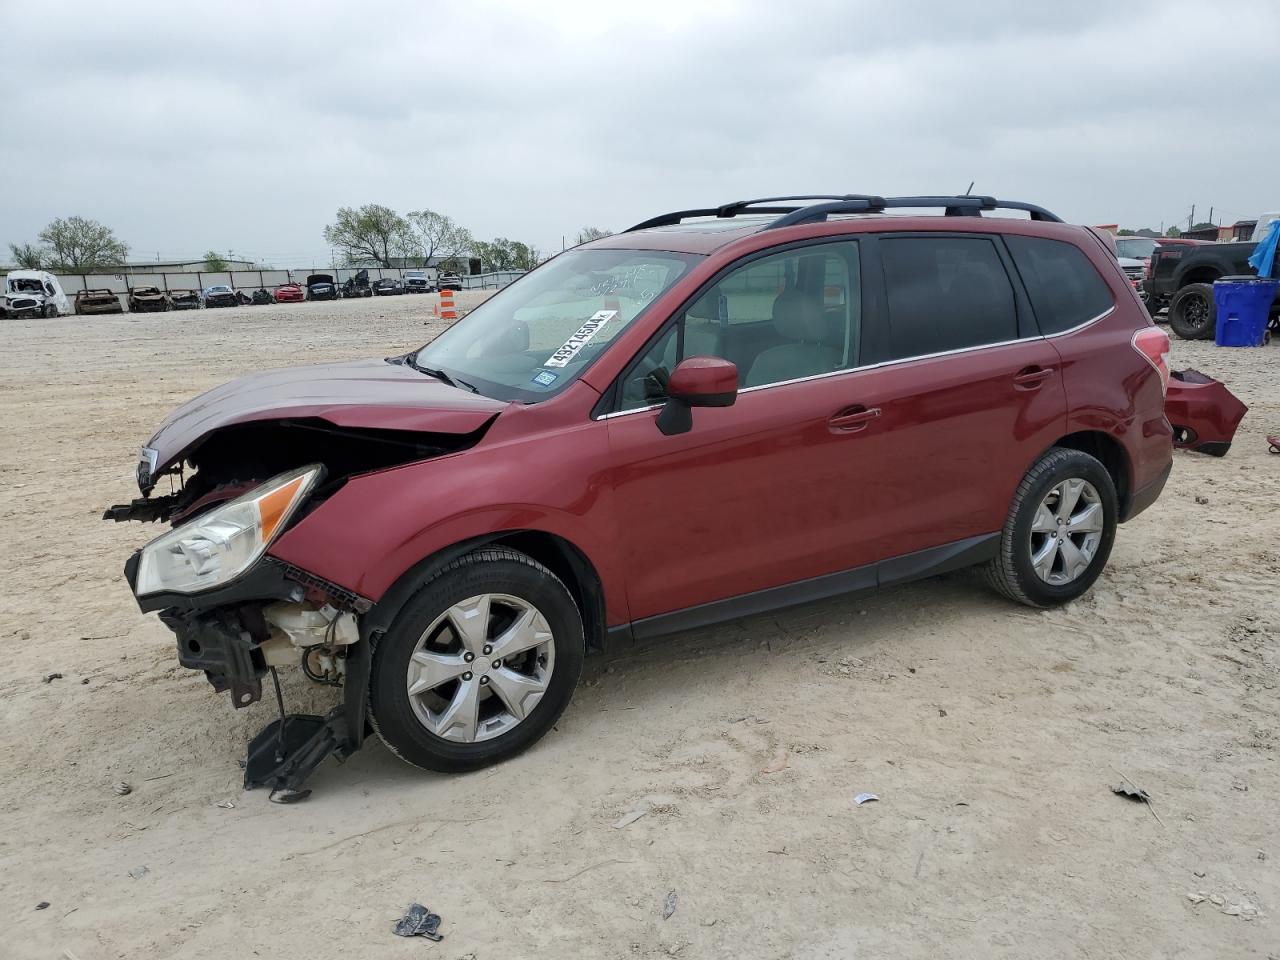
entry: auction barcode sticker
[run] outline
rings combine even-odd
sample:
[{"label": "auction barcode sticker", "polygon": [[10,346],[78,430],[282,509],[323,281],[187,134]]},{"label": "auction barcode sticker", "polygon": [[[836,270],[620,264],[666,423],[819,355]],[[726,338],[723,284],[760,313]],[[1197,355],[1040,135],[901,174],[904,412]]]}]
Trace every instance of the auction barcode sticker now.
[{"label": "auction barcode sticker", "polygon": [[565,367],[604,326],[618,314],[618,310],[602,310],[597,312],[558,348],[544,363],[544,367]]}]

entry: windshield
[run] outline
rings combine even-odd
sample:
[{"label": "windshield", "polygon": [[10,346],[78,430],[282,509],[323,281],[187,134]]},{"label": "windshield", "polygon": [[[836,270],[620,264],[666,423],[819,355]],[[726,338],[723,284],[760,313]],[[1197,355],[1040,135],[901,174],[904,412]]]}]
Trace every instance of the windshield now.
[{"label": "windshield", "polygon": [[417,368],[441,370],[454,380],[474,385],[481,393],[500,399],[536,402],[561,389],[578,377],[652,302],[703,257],[663,251],[607,250],[573,250],[560,255],[493,296],[411,358]]},{"label": "windshield", "polygon": [[213,286],[207,289],[206,293],[227,293],[231,292],[231,288],[228,286],[223,286]]},{"label": "windshield", "polygon": [[1122,258],[1143,259],[1150,257],[1158,244],[1156,240],[1149,238],[1116,238],[1117,255]]},{"label": "windshield", "polygon": [[13,279],[8,281],[8,286],[9,292],[14,293],[20,292],[27,293],[43,293],[43,289],[39,280],[28,278]]}]

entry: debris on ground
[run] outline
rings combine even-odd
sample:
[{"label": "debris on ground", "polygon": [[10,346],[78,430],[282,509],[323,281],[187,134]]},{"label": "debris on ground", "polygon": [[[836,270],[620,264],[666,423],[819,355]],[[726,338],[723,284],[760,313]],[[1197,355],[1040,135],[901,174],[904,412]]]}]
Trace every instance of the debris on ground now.
[{"label": "debris on ground", "polygon": [[149,873],[149,868],[144,865],[142,866],[136,867],[128,871],[128,875],[132,878],[136,880],[141,878]]},{"label": "debris on ground", "polygon": [[616,829],[622,829],[637,821],[648,814],[651,810],[647,807],[639,807],[628,812],[614,822],[613,827]]},{"label": "debris on ground", "polygon": [[855,804],[860,806],[872,801],[879,801],[880,799],[877,795],[870,793],[861,793],[854,797]]},{"label": "debris on ground", "polygon": [[43,683],[48,684],[54,680],[63,678],[63,674],[59,672],[53,672],[43,676],[42,681]]},{"label": "debris on ground", "polygon": [[216,807],[224,809],[235,809],[235,804],[234,800],[228,799],[215,804]]},{"label": "debris on ground", "polygon": [[120,796],[126,796],[132,792],[132,787],[126,781],[119,781],[113,785],[113,789],[116,794]]},{"label": "debris on ground", "polygon": [[676,892],[672,890],[667,895],[664,901],[662,912],[662,918],[665,920],[669,919],[674,913],[677,907],[678,897]]},{"label": "debris on ground", "polygon": [[1113,794],[1127,797],[1137,802],[1146,803],[1150,803],[1150,796],[1145,790],[1126,783],[1111,787]]},{"label": "debris on ground", "polygon": [[1207,497],[1200,495],[1195,496],[1195,502],[1200,505],[1208,505],[1210,501]]},{"label": "debris on ground", "polygon": [[35,908],[36,911],[46,910],[50,905],[50,901],[40,901]]},{"label": "debris on ground", "polygon": [[773,758],[762,768],[761,773],[766,774],[778,773],[787,768],[788,764],[788,752],[781,747],[775,754]]},{"label": "debris on ground", "polygon": [[402,937],[422,936],[439,943],[444,937],[437,932],[442,919],[438,914],[431,913],[427,907],[415,902],[408,907],[404,914],[393,926],[393,934]]}]

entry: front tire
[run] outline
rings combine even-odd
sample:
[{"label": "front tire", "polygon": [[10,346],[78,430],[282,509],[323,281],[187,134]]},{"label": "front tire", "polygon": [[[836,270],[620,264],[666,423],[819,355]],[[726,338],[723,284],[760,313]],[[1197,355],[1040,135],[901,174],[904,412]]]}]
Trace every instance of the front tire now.
[{"label": "front tire", "polygon": [[1169,326],[1181,338],[1187,340],[1207,339],[1213,337],[1216,326],[1216,308],[1212,283],[1193,283],[1180,288],[1171,300],[1168,312]]},{"label": "front tire", "polygon": [[369,704],[375,731],[393,753],[417,767],[442,772],[465,772],[513,757],[543,737],[567,707],[581,671],[586,644],[580,612],[566,587],[552,572],[528,556],[506,548],[492,547],[475,551],[450,563],[406,604],[374,648]]},{"label": "front tire", "polygon": [[1114,483],[1104,465],[1089,454],[1067,448],[1053,448],[1034,464],[1017,488],[1000,537],[999,554],[982,568],[988,584],[1009,599],[1035,608],[1062,605],[1083,595],[1098,578],[1111,552],[1118,522],[1118,500]]}]

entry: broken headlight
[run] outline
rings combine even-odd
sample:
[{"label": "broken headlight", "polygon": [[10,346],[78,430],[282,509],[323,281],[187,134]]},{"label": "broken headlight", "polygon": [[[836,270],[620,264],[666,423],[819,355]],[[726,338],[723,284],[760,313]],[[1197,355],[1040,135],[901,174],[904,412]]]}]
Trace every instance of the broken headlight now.
[{"label": "broken headlight", "polygon": [[249,569],[262,555],[296,510],[307,498],[322,474],[322,465],[314,464],[278,476],[236,499],[216,507],[147,544],[141,551],[135,591],[139,597],[160,592],[190,594],[225,585]]}]

